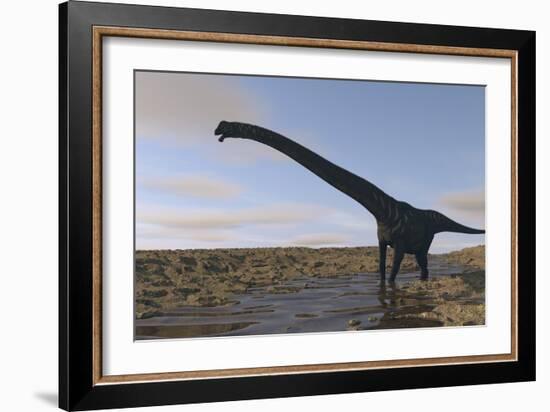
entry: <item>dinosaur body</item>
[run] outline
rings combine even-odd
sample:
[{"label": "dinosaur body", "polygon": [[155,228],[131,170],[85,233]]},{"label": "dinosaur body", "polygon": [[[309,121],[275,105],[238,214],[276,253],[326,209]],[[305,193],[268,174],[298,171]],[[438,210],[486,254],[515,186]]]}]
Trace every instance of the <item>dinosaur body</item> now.
[{"label": "dinosaur body", "polygon": [[486,231],[471,228],[458,223],[436,211],[417,209],[407,203],[395,199],[370,182],[334,164],[310,150],[288,138],[272,131],[258,126],[243,123],[222,121],[214,133],[220,136],[218,141],[222,142],[227,138],[241,138],[255,141],[271,147],[288,156],[337,189],[364,206],[376,219],[378,228],[377,233],[379,242],[380,264],[379,269],[381,282],[385,282],[386,272],[386,253],[388,245],[394,249],[394,253],[390,281],[394,283],[405,253],[414,254],[421,270],[421,279],[428,279],[428,269],[427,256],[434,235],[441,232],[453,232],[475,234],[482,234]]}]

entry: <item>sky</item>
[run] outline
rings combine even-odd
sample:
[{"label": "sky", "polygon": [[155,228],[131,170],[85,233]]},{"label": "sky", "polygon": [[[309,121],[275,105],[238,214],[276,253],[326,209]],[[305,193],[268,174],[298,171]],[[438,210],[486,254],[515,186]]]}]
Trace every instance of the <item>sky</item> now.
[{"label": "sky", "polygon": [[[213,132],[221,120],[251,123],[273,130],[305,146],[331,161],[370,181],[395,198],[422,209],[435,209],[460,223],[484,229],[485,191],[485,91],[484,86],[428,84],[356,80],[296,78],[164,72],[135,71],[135,121],[136,249],[170,249],[293,246],[326,247],[368,246],[377,244],[375,219],[367,210],[289,158],[271,148],[250,140],[228,139],[220,144]],[[484,235],[436,234],[431,251],[439,253],[484,243]]]}]

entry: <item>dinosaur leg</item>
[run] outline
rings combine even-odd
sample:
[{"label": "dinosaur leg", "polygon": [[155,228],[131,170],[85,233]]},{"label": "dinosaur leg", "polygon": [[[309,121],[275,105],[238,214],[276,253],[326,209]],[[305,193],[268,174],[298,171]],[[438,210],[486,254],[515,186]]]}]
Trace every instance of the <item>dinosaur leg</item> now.
[{"label": "dinosaur leg", "polygon": [[379,241],[379,268],[380,280],[380,284],[385,284],[386,264],[386,259],[387,245],[384,241]]},{"label": "dinosaur leg", "polygon": [[394,250],[393,262],[392,267],[390,281],[392,283],[394,283],[397,275],[399,271],[400,267],[402,261],[404,256],[404,252],[402,248],[396,246]]},{"label": "dinosaur leg", "polygon": [[421,280],[427,280],[429,276],[428,267],[428,265],[427,252],[420,252],[420,253],[415,254],[417,262],[421,270]]}]

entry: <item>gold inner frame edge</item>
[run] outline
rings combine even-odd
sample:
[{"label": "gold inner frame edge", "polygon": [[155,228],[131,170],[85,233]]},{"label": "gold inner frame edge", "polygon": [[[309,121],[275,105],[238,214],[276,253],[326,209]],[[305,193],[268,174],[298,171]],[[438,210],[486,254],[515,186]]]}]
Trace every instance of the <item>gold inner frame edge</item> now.
[{"label": "gold inner frame edge", "polygon": [[[277,36],[135,28],[107,26],[93,26],[92,43],[92,186],[93,193],[92,218],[92,263],[93,369],[93,385],[180,380],[209,379],[252,376],[365,370],[373,369],[465,364],[517,361],[518,342],[517,331],[517,248],[517,162],[517,52],[513,50],[377,42]],[[103,375],[102,370],[102,218],[102,41],[104,36],[174,40],[178,40],[303,47],[308,47],[427,54],[503,58],[509,58],[511,62],[511,166],[512,207],[511,224],[512,228],[511,251],[511,354],[480,355],[356,362],[225,369],[116,375]]]}]

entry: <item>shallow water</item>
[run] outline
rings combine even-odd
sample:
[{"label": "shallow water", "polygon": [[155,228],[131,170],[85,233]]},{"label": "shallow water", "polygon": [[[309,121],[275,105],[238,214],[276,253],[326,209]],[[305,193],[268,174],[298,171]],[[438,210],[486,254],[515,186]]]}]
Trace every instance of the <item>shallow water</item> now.
[{"label": "shallow water", "polygon": [[[405,283],[418,278],[418,272],[399,273],[396,285],[382,287],[378,286],[378,274],[370,273],[360,273],[328,278],[308,277],[301,277],[270,288],[262,287],[248,289],[247,293],[235,295],[231,298],[240,303],[234,305],[211,307],[185,306],[159,317],[136,320],[136,340],[151,339],[226,336],[341,331],[353,329],[374,329],[382,327],[380,320],[386,312],[400,310],[414,311],[423,309],[428,302],[416,300],[398,304],[395,299],[395,290]],[[463,267],[455,265],[444,265],[435,260],[430,266],[430,276],[434,277],[461,272]],[[437,326],[429,323],[424,326]]]}]

